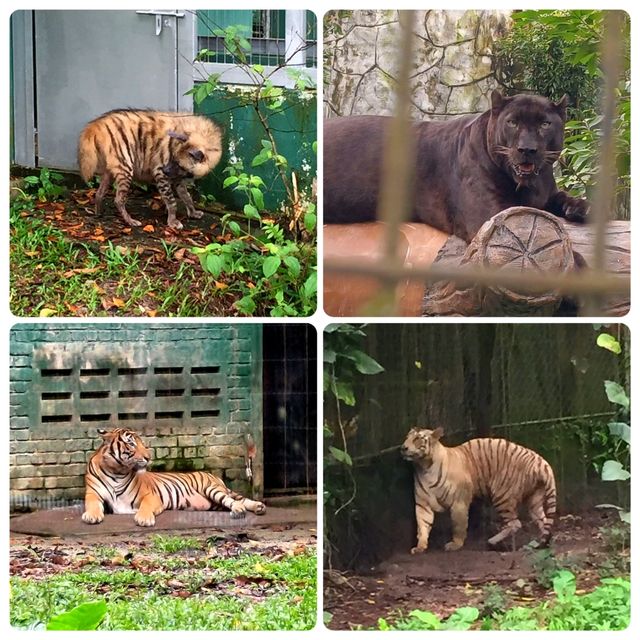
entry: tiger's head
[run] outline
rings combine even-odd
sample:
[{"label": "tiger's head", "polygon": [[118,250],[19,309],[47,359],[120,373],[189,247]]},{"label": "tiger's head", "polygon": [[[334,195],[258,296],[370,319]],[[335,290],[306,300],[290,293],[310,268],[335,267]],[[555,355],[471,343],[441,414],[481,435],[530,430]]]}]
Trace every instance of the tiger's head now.
[{"label": "tiger's head", "polygon": [[117,428],[111,431],[98,429],[98,433],[103,438],[103,443],[97,453],[102,455],[103,466],[115,473],[124,474],[134,471],[143,472],[147,467],[150,461],[150,452],[136,432],[126,429]]},{"label": "tiger's head", "polygon": [[416,428],[412,428],[409,432],[401,448],[401,454],[404,459],[410,461],[428,465],[432,464],[434,445],[438,444],[443,434],[443,429],[439,427],[434,430]]}]

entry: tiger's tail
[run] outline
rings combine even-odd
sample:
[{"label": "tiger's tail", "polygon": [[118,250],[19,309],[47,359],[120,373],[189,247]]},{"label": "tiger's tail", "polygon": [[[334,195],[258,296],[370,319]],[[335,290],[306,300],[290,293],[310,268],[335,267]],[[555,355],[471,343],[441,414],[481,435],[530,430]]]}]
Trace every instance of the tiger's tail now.
[{"label": "tiger's tail", "polygon": [[543,506],[545,515],[543,523],[543,530],[541,536],[541,544],[545,547],[549,545],[552,535],[552,531],[555,520],[556,510],[556,484],[552,468],[547,463],[546,468],[546,473],[544,479],[544,502]]}]

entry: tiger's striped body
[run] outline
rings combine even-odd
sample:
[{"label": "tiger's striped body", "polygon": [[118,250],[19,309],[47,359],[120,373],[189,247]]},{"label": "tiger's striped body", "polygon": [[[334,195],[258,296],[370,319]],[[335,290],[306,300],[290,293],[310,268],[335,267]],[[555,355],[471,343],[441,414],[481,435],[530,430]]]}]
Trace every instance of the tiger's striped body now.
[{"label": "tiger's striped body", "polygon": [[244,497],[228,489],[222,480],[210,473],[204,472],[179,473],[161,472],[151,472],[146,470],[150,457],[149,451],[136,433],[125,429],[116,429],[112,431],[99,431],[104,442],[90,458],[85,476],[85,510],[82,516],[83,521],[90,524],[102,522],[106,506],[115,514],[134,514],[134,521],[141,526],[154,526],[155,516],[166,510],[181,509],[194,510],[229,509],[232,517],[244,517],[247,510],[262,516],[267,510],[264,504]]},{"label": "tiger's striped body", "polygon": [[178,230],[183,226],[176,216],[177,208],[174,191],[186,206],[189,217],[201,218],[202,212],[196,210],[185,184],[188,180],[205,176],[219,163],[222,153],[222,129],[207,117],[184,113],[144,110],[121,109],[108,112],[88,123],[81,133],[78,145],[78,162],[82,176],[86,181],[96,174],[101,176],[100,186],[95,195],[96,213],[100,213],[104,198],[115,180],[116,184],[115,205],[128,226],[141,226],[140,222],[130,216],[126,208],[126,199],[133,180],[156,184],[168,211],[167,225]]},{"label": "tiger's striped body", "polygon": [[418,538],[412,554],[426,551],[435,513],[450,510],[453,528],[452,540],[445,546],[445,550],[456,550],[462,547],[466,539],[469,507],[474,497],[485,496],[490,498],[504,524],[500,532],[488,540],[494,546],[520,529],[522,525],[518,517],[518,508],[523,503],[540,531],[540,542],[546,546],[549,542],[556,509],[556,487],[552,468],[540,455],[529,449],[503,439],[487,438],[474,439],[455,447],[446,447],[439,442],[443,430],[411,429],[401,449],[404,458],[413,462],[415,467],[414,488]]}]

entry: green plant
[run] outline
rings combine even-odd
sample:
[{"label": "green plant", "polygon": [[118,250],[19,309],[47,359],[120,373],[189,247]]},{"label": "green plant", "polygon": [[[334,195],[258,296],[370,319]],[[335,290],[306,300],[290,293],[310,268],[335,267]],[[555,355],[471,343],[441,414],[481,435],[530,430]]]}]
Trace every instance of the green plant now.
[{"label": "green plant", "polygon": [[526,547],[527,553],[527,559],[533,570],[536,582],[545,589],[551,587],[555,575],[561,570],[562,566],[555,554],[551,548],[535,549]]},{"label": "green plant", "polygon": [[199,257],[203,269],[216,278],[216,289],[220,294],[237,293],[241,296],[232,304],[240,314],[249,315],[268,313],[272,316],[308,316],[315,310],[317,291],[316,247],[285,238],[283,230],[278,224],[266,220],[261,222],[259,229],[255,234],[243,233],[239,225],[232,222],[228,225],[235,237],[225,242],[212,243],[203,248],[195,248],[191,251]]},{"label": "green plant", "polygon": [[[624,387],[615,381],[605,379],[604,384],[605,392],[609,401],[618,407],[618,420],[608,423],[609,434],[613,439],[614,445],[608,452],[611,457],[603,462],[601,469],[601,477],[603,481],[614,481],[629,482],[631,475],[627,468],[630,461],[630,428],[629,424],[630,406],[630,399]],[[618,355],[622,354],[622,348],[618,340],[609,333],[600,333],[596,341],[597,345]],[[631,516],[629,511],[617,505],[604,504],[596,506],[604,508],[613,508],[617,510],[622,521],[630,523]]]},{"label": "green plant", "polygon": [[173,554],[185,550],[193,550],[202,549],[203,545],[198,539],[193,537],[173,536],[153,535],[150,539],[153,549],[156,551],[168,554]]},{"label": "green plant", "polygon": [[[598,152],[601,140],[600,91],[602,74],[600,48],[604,31],[604,12],[600,10],[532,10],[513,12],[513,26],[496,44],[496,64],[499,80],[511,92],[534,91],[558,101],[565,93],[570,97],[569,118],[566,127],[565,149],[560,161],[561,172],[557,177],[559,186],[581,196],[589,196],[595,184],[598,171]],[[621,36],[623,43],[623,63],[618,89],[618,110],[614,123],[617,146],[616,161],[618,174],[617,209],[621,217],[627,216],[630,185],[630,33],[628,16],[624,16]]]},{"label": "green plant", "polygon": [[67,612],[58,615],[51,618],[46,627],[47,630],[95,630],[102,622],[107,612],[107,606],[105,600],[100,600],[81,604]]},{"label": "green plant", "polygon": [[[268,188],[263,179],[247,170],[241,159],[233,157],[223,172],[227,174],[222,187],[241,193],[245,200],[241,220],[236,213],[222,216],[223,233],[229,233],[231,237],[222,237],[204,248],[192,250],[199,256],[203,269],[216,279],[216,291],[219,296],[237,295],[232,307],[241,315],[308,316],[316,309],[317,285],[315,236],[317,223],[315,204],[311,198],[299,192],[295,175],[290,169],[288,159],[279,151],[276,136],[271,125],[271,118],[286,109],[284,88],[274,85],[273,74],[282,68],[295,80],[292,92],[300,94],[315,91],[314,83],[305,71],[287,68],[287,58],[274,68],[248,62],[251,49],[244,26],[229,26],[224,29],[216,26],[211,32],[222,39],[226,51],[235,65],[243,70],[249,79],[251,88],[238,95],[242,105],[250,107],[256,115],[263,134],[258,152],[251,161],[251,168],[271,163],[287,195],[279,221],[264,217],[264,191]],[[220,74],[210,74],[205,81],[192,89],[195,102],[199,104],[220,87]],[[208,60],[213,54],[207,48],[198,53],[197,60]]]},{"label": "green plant", "polygon": [[56,200],[65,192],[65,188],[60,184],[64,179],[63,175],[47,168],[41,168],[39,175],[29,175],[24,178],[24,182],[26,187],[25,191],[34,195],[41,202]]},{"label": "green plant", "polygon": [[507,607],[507,598],[504,590],[499,584],[491,583],[482,587],[483,596],[482,597],[483,607],[480,614],[483,617],[503,613]]}]

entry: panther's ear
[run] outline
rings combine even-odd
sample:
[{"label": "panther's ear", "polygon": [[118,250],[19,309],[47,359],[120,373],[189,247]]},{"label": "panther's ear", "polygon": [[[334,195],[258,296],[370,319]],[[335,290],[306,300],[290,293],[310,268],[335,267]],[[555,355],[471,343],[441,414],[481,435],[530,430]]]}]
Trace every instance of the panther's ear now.
[{"label": "panther's ear", "polygon": [[173,130],[169,130],[168,132],[168,136],[179,140],[185,143],[188,139],[187,135],[183,134],[184,133],[179,133]]},{"label": "panther's ear", "polygon": [[444,434],[442,427],[439,427],[434,430],[433,430],[431,434],[431,438],[434,440],[439,441],[440,439]]},{"label": "panther's ear", "polygon": [[553,105],[556,110],[564,121],[566,118],[566,109],[568,105],[569,99],[567,94],[564,94],[562,98],[558,102],[554,102]]},{"label": "panther's ear", "polygon": [[504,105],[505,99],[500,91],[495,88],[491,93],[491,107],[492,111],[500,111]]}]

